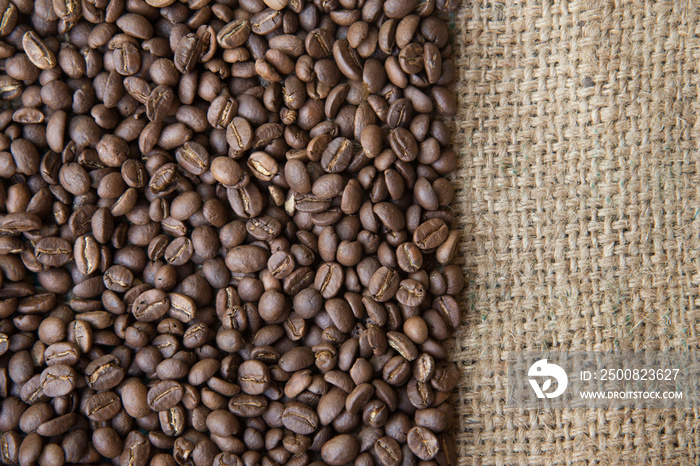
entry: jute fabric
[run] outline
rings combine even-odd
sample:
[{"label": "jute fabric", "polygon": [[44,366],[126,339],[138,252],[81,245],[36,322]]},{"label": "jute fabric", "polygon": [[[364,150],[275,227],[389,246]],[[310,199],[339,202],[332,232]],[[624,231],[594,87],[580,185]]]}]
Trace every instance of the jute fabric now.
[{"label": "jute fabric", "polygon": [[459,72],[455,88],[461,109],[455,119],[455,147],[462,161],[453,181],[458,189],[456,206],[463,237],[459,253],[468,283],[464,292],[463,327],[453,335],[452,354],[463,372],[455,399],[455,432],[461,464],[601,464],[668,465],[700,464],[700,412],[696,409],[541,410],[519,411],[506,407],[506,355],[513,350],[696,350],[700,345],[700,177],[699,171],[700,112],[700,3],[686,0],[644,1],[480,0],[466,1],[450,20]]}]

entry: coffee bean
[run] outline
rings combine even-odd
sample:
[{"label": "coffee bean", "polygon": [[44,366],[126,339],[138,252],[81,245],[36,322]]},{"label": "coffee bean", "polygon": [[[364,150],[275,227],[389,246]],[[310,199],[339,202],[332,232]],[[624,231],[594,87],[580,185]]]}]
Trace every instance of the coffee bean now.
[{"label": "coffee bean", "polygon": [[88,386],[93,389],[101,391],[113,388],[119,384],[125,375],[124,369],[120,365],[120,361],[115,357],[111,355],[105,355],[94,360],[85,367],[85,374]]},{"label": "coffee bean", "polygon": [[286,405],[283,413],[282,414],[282,421],[285,427],[293,432],[303,435],[307,435],[312,433],[318,429],[319,425],[318,417],[313,409],[312,409],[307,405],[296,402],[291,402]]},{"label": "coffee bean", "polygon": [[145,465],[147,462],[150,455],[150,444],[147,437],[136,431],[130,431],[126,437],[121,454],[119,456],[119,463],[122,464]]},{"label": "coffee bean", "polygon": [[337,173],[341,172],[347,168],[352,157],[352,144],[348,139],[340,137],[331,141],[328,146],[323,152],[321,163],[323,169],[329,173]]},{"label": "coffee bean", "polygon": [[379,302],[385,302],[394,297],[399,287],[399,277],[394,269],[387,267],[382,267],[373,274],[368,287],[372,297]]},{"label": "coffee bean", "polygon": [[[105,271],[103,278],[104,284],[107,289],[118,292],[124,292],[131,288],[134,278],[133,273],[125,267],[120,265],[114,265]],[[90,265],[94,263],[93,252],[88,248],[92,248],[87,240],[86,242],[80,245],[81,249],[79,253],[84,258],[86,265],[84,270],[90,270]],[[99,266],[99,261],[95,264]]]},{"label": "coffee bean", "polygon": [[161,122],[167,115],[170,111],[175,99],[174,92],[168,87],[163,85],[159,85],[152,90],[148,96],[146,102],[146,108],[148,119],[153,122]]},{"label": "coffee bean", "polygon": [[201,175],[206,172],[209,167],[209,155],[205,148],[200,144],[187,141],[176,152],[176,156],[178,163],[182,166],[189,172],[195,175]]},{"label": "coffee bean", "polygon": [[100,161],[107,166],[112,167],[120,167],[126,160],[128,156],[129,150],[127,143],[121,138],[117,136],[107,134],[101,138],[97,146],[97,151]]},{"label": "coffee bean", "polygon": [[448,229],[444,221],[438,218],[434,218],[422,223],[415,231],[413,235],[413,241],[417,246],[423,250],[428,250],[433,249],[441,245],[446,240],[449,233]]},{"label": "coffee bean", "polygon": [[121,454],[123,446],[123,440],[113,428],[109,427],[102,427],[95,430],[92,435],[92,443],[99,454],[108,458],[115,458]]},{"label": "coffee bean", "polygon": [[170,306],[170,299],[166,293],[157,289],[153,289],[140,294],[133,303],[132,312],[135,318],[142,322],[152,322],[161,318],[167,313]]},{"label": "coffee bean", "polygon": [[396,466],[401,463],[403,456],[401,449],[397,441],[390,437],[385,436],[378,439],[374,445],[374,451],[380,463],[386,466]]},{"label": "coffee bean", "polygon": [[409,279],[401,281],[401,282],[397,291],[396,296],[397,301],[406,306],[416,307],[421,305],[425,299],[427,292],[421,283],[415,280]]},{"label": "coffee bean", "polygon": [[359,454],[360,448],[359,442],[353,435],[343,434],[332,438],[323,445],[321,452],[323,460],[329,465],[338,466],[349,463],[355,460]]},{"label": "coffee bean", "polygon": [[266,365],[259,361],[253,360],[249,360],[241,364],[238,371],[238,381],[244,393],[252,395],[258,395],[263,393],[267,388],[270,382],[270,374]]},{"label": "coffee bean", "polygon": [[192,71],[201,55],[203,43],[194,33],[189,33],[181,38],[174,53],[174,66],[182,73],[188,73]]},{"label": "coffee bean", "polygon": [[229,400],[228,408],[234,415],[246,418],[260,416],[265,412],[268,406],[267,398],[261,395],[256,396],[252,395],[243,394],[234,396]]},{"label": "coffee bean", "polygon": [[45,70],[56,67],[57,63],[55,55],[49,50],[36,32],[32,31],[27,31],[22,38],[22,46],[30,61],[38,68]]},{"label": "coffee bean", "polygon": [[237,101],[228,96],[222,95],[215,98],[209,107],[207,114],[207,120],[212,127],[219,129],[226,129],[236,115],[238,107]]},{"label": "coffee bean", "polygon": [[288,351],[281,356],[278,362],[279,366],[284,370],[291,373],[304,369],[310,366],[314,363],[314,354],[309,348],[303,347],[296,347]]},{"label": "coffee bean", "polygon": [[222,48],[227,49],[232,49],[241,46],[248,38],[251,32],[251,26],[248,20],[241,19],[241,20],[232,21],[224,26],[219,32],[216,37],[217,41]]},{"label": "coffee bean", "polygon": [[86,415],[92,420],[99,422],[104,422],[112,419],[118,414],[122,407],[121,400],[114,392],[108,391],[98,393],[92,396],[89,400],[86,407]]},{"label": "coffee bean", "polygon": [[11,33],[15,27],[17,23],[18,15],[18,9],[15,4],[9,1],[5,1],[1,6],[1,11],[3,19],[2,26],[0,29],[0,35],[5,36]]},{"label": "coffee bean", "polygon": [[256,272],[264,268],[269,258],[269,253],[263,249],[257,246],[239,246],[230,250],[226,256],[226,265],[233,273],[249,273]]},{"label": "coffee bean", "polygon": [[72,246],[68,241],[62,238],[54,237],[50,237],[46,238],[43,238],[39,241],[36,244],[34,252],[38,261],[47,266],[61,266],[67,263],[72,258]]},{"label": "coffee bean", "polygon": [[16,431],[4,432],[0,438],[0,458],[4,464],[13,464],[18,462],[20,449],[21,440],[19,435]]},{"label": "coffee bean", "polygon": [[[41,424],[37,429],[38,434],[44,437],[54,437],[65,433],[72,428],[76,421],[77,416],[76,413],[70,413],[57,417]],[[59,447],[58,451],[62,452]]]},{"label": "coffee bean", "polygon": [[154,411],[163,411],[171,408],[177,404],[182,399],[184,392],[182,386],[177,382],[170,380],[162,380],[154,385],[148,392],[147,397],[148,406]]},{"label": "coffee bean", "polygon": [[69,366],[59,364],[50,366],[42,372],[41,377],[42,391],[48,396],[52,398],[65,395],[71,392],[75,387],[77,377],[75,371]]}]

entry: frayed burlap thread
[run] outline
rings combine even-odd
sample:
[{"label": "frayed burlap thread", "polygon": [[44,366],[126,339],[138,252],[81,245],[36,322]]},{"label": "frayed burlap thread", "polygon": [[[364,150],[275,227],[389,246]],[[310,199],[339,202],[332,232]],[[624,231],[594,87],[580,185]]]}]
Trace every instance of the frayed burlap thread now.
[{"label": "frayed burlap thread", "polygon": [[700,112],[700,4],[689,0],[477,1],[464,3],[451,20],[459,72],[455,89],[461,109],[455,119],[455,143],[461,162],[455,181],[463,237],[459,253],[467,278],[463,327],[454,334],[452,353],[463,374],[455,397],[457,445],[461,465],[562,464],[700,465],[700,413],[697,408],[593,410],[512,411],[505,406],[506,355],[515,350],[697,350],[700,346],[700,175],[699,170]]}]

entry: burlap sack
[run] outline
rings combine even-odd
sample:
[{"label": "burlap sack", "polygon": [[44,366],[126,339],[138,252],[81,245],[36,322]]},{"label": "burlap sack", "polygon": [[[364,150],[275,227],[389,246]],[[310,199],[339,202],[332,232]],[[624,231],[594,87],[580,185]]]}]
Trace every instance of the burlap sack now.
[{"label": "burlap sack", "polygon": [[453,354],[463,373],[456,397],[456,432],[460,464],[700,464],[700,413],[696,410],[570,410],[511,412],[505,409],[505,355],[512,350],[570,349],[586,350],[698,349],[700,328],[698,289],[700,282],[700,186],[698,144],[700,130],[699,107],[700,14],[698,1],[588,0],[584,1],[542,0],[466,1],[451,21],[459,71],[456,89],[461,109],[456,118],[455,137],[462,164],[455,178],[463,239],[459,253],[467,275],[463,328],[454,335]]}]

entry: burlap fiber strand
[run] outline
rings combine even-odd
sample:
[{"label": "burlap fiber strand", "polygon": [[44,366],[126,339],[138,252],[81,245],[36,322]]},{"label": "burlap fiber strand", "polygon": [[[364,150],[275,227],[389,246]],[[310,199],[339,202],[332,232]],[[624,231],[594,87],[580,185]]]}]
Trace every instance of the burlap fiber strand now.
[{"label": "burlap fiber strand", "polygon": [[463,239],[459,253],[467,275],[463,327],[454,335],[453,354],[463,373],[455,400],[459,464],[700,464],[700,413],[696,410],[570,410],[510,412],[504,408],[507,351],[554,349],[589,350],[698,349],[700,264],[699,96],[700,16],[698,1],[517,1],[500,2],[478,1],[464,3],[451,22],[459,68],[456,90],[461,108],[456,120],[455,137],[462,164],[455,178]]}]

